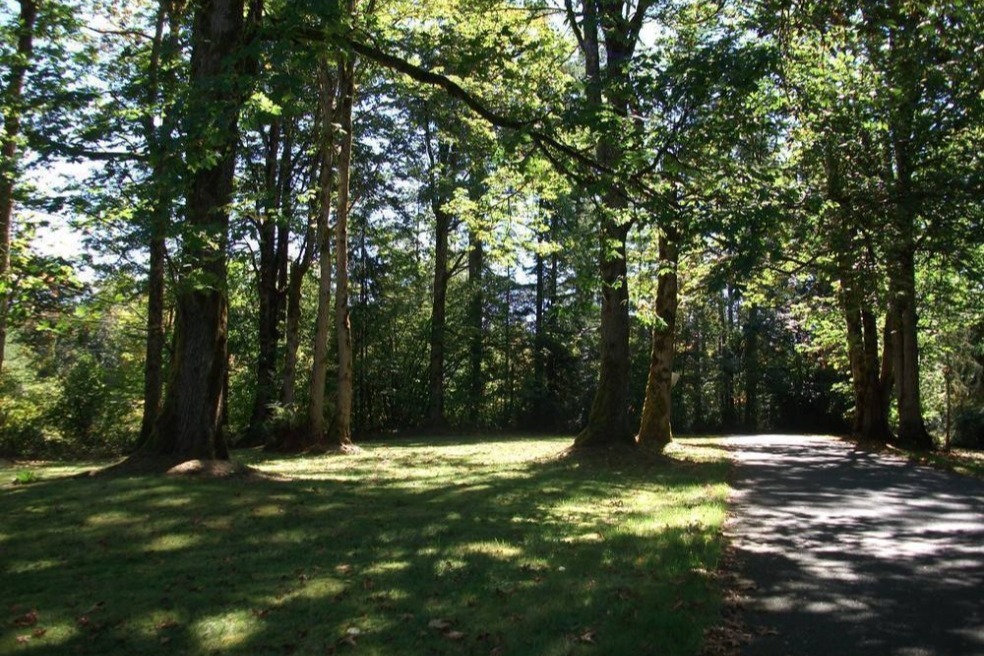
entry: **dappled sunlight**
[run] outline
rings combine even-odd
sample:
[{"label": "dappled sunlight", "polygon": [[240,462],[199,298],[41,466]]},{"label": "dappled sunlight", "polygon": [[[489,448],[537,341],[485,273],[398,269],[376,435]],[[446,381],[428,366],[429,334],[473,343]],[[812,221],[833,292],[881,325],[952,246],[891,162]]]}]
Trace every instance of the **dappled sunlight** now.
[{"label": "dappled sunlight", "polygon": [[[578,640],[586,631],[612,654],[644,641],[670,646],[665,653],[692,652],[709,615],[693,616],[679,601],[692,598],[712,610],[714,593],[693,570],[715,566],[719,546],[714,523],[688,528],[703,498],[711,516],[724,510],[724,466],[606,467],[555,459],[562,441],[502,438],[491,445],[440,441],[427,445],[376,445],[359,455],[275,459],[253,452],[257,465],[296,479],[284,481],[173,480],[161,478],[71,479],[29,486],[17,500],[0,499],[11,527],[5,547],[19,564],[46,562],[45,568],[4,575],[13,584],[1,593],[4,602],[39,608],[46,625],[73,626],[78,632],[57,649],[69,653],[217,653],[224,654],[323,653],[357,646],[360,654],[389,654],[397,643],[412,653],[487,654],[498,648],[516,653],[577,653],[592,649],[594,643]],[[13,636],[2,635],[0,650],[10,647]],[[638,617],[642,605],[655,610]]]},{"label": "dappled sunlight", "polygon": [[175,534],[169,533],[160,536],[148,542],[143,549],[148,552],[170,552],[190,548],[202,542],[202,537],[198,535],[180,534]]},{"label": "dappled sunlight", "polygon": [[[984,538],[984,487],[976,481],[917,466],[903,458],[863,451],[835,438],[783,436],[729,439],[740,465],[736,497],[740,519],[735,523],[737,552],[749,572],[767,574],[763,585],[753,595],[757,621],[767,624],[793,622],[796,631],[785,631],[785,651],[808,641],[814,654],[838,649],[828,636],[837,635],[865,649],[880,652],[895,644],[919,645],[914,653],[966,653],[971,644],[984,649],[984,629],[975,613],[984,583],[981,573],[980,547]],[[959,642],[959,631],[969,623],[979,625],[975,639]],[[920,604],[913,603],[912,594],[920,595]]]}]

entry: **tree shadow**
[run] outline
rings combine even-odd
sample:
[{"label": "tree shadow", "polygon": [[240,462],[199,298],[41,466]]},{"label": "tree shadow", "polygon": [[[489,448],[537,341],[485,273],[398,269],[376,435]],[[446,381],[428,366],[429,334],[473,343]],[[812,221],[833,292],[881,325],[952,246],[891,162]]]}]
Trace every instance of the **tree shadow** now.
[{"label": "tree shadow", "polygon": [[984,483],[915,465],[908,461],[855,448],[835,439],[770,437],[730,440],[739,464],[736,483],[737,519],[731,527],[741,572],[757,586],[749,593],[747,621],[767,630],[747,647],[746,654],[963,654],[984,653],[984,614],[981,599],[984,579]]},{"label": "tree shadow", "polygon": [[[459,470],[460,478],[386,475],[372,478],[373,463],[353,458],[356,475],[331,479],[315,476],[286,482],[177,480],[148,477],[51,481],[20,489],[3,499],[0,544],[6,563],[0,597],[9,614],[5,642],[46,626],[48,634],[25,641],[23,651],[50,654],[282,654],[286,653],[539,654],[596,653],[696,654],[703,630],[717,610],[717,584],[711,574],[721,547],[716,526],[700,515],[709,487],[723,483],[727,467],[720,463],[654,466],[621,462],[612,466],[565,459],[516,462],[492,470],[471,458],[445,455],[438,474]],[[14,626],[34,608],[39,618],[35,626]],[[627,503],[642,490],[649,507]]]}]

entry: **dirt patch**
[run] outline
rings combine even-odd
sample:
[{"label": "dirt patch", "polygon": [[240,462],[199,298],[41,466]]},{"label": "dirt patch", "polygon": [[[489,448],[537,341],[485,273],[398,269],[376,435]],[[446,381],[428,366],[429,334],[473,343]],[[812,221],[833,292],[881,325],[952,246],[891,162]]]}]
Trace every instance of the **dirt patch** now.
[{"label": "dirt patch", "polygon": [[141,456],[133,456],[118,463],[104,468],[83,473],[77,477],[105,477],[128,476],[163,475],[180,478],[246,480],[288,480],[283,477],[262,472],[244,464],[228,460],[203,460],[199,459],[187,460],[165,457]]}]

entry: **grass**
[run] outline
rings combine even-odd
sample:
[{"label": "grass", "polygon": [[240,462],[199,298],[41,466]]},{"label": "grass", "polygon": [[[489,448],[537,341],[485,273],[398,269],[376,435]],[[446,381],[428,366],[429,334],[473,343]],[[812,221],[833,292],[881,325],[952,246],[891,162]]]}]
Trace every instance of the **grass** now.
[{"label": "grass", "polygon": [[964,475],[984,479],[984,451],[958,448],[952,448],[948,451],[941,451],[925,452],[906,449],[893,446],[893,450],[900,452],[911,460],[919,463],[937,468],[952,471]]},{"label": "grass", "polygon": [[568,438],[496,438],[488,441],[439,439],[371,443],[355,456],[273,457],[256,451],[238,455],[256,468],[290,478],[286,481],[209,480],[160,477],[64,478],[73,468],[32,465],[31,485],[13,485],[14,470],[0,470],[0,627],[0,653],[31,654],[619,654],[693,654],[699,650],[703,632],[719,615],[719,589],[713,574],[721,552],[720,528],[725,516],[727,464],[721,451],[697,443],[673,445],[666,463],[555,458]]}]

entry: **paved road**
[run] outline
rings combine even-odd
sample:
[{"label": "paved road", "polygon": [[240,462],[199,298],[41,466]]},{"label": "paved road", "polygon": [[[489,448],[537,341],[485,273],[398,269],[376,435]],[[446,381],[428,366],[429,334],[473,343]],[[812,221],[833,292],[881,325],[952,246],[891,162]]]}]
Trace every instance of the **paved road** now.
[{"label": "paved road", "polygon": [[731,526],[741,575],[755,584],[747,593],[745,623],[759,635],[743,650],[748,656],[925,655],[984,655],[984,482],[919,466],[894,457],[854,450],[850,444],[830,438],[779,436],[734,437],[728,440],[738,463],[736,517]]}]

